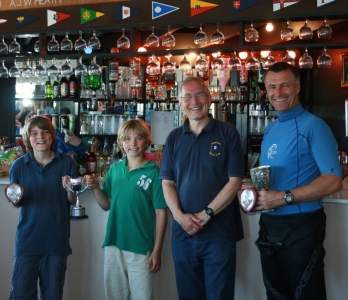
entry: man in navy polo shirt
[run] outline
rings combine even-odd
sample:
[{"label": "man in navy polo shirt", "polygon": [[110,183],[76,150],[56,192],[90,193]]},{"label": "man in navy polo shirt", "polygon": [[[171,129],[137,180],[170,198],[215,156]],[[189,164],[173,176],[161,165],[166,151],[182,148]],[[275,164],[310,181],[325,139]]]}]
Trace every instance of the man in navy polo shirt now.
[{"label": "man in navy polo shirt", "polygon": [[201,79],[194,77],[189,77],[182,84],[179,104],[181,109],[185,111],[187,118],[182,126],[173,130],[166,140],[160,173],[165,199],[173,215],[174,219],[172,226],[172,247],[179,299],[186,299],[229,300],[234,299],[234,287],[236,263],[236,241],[243,239],[243,233],[239,205],[236,195],[241,186],[243,174],[243,158],[239,134],[234,126],[210,118],[208,114],[212,102],[209,90]]}]

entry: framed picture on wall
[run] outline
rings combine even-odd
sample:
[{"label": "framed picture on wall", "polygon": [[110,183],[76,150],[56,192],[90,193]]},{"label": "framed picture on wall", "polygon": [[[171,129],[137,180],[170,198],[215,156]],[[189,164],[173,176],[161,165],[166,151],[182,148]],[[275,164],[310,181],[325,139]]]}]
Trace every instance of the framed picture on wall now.
[{"label": "framed picture on wall", "polygon": [[342,69],[341,86],[343,88],[348,88],[348,52],[344,53],[342,53],[341,56]]}]

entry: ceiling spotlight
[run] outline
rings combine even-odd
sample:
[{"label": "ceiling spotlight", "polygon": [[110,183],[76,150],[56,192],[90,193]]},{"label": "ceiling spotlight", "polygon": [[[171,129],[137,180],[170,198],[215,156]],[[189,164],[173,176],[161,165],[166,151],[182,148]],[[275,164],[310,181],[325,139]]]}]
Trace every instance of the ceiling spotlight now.
[{"label": "ceiling spotlight", "polygon": [[269,32],[273,31],[274,27],[272,23],[270,21],[268,24],[267,22],[266,29],[268,32]]},{"label": "ceiling spotlight", "polygon": [[139,47],[137,51],[138,52],[146,52],[147,51],[145,47]]},{"label": "ceiling spotlight", "polygon": [[198,55],[196,53],[192,52],[190,52],[189,55],[190,58],[194,58]]},{"label": "ceiling spotlight", "polygon": [[248,53],[246,52],[239,52],[238,57],[239,55],[239,58],[243,60],[247,58],[248,57]]},{"label": "ceiling spotlight", "polygon": [[289,51],[289,54],[293,59],[296,58],[296,53],[293,51]]},{"label": "ceiling spotlight", "polygon": [[263,58],[267,57],[269,55],[270,51],[268,50],[263,50],[260,52],[260,56]]}]

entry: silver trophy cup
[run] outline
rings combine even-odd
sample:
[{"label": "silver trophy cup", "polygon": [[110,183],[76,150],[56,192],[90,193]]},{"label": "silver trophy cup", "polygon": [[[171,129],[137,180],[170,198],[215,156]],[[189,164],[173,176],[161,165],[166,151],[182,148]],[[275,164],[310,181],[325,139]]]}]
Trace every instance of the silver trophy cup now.
[{"label": "silver trophy cup", "polygon": [[[269,189],[270,181],[270,173],[271,167],[269,166],[262,166],[250,169],[250,173],[252,181],[257,191],[258,190],[267,190]],[[240,199],[240,204],[244,211],[246,212],[250,212],[254,207],[257,201],[257,193],[258,192],[253,189],[246,189],[240,194],[239,201]],[[260,212],[264,212],[273,211],[273,208],[272,210],[268,210],[258,211]]]},{"label": "silver trophy cup", "polygon": [[[81,205],[79,199],[79,195],[83,193],[88,187],[86,183],[86,178],[84,177],[81,177],[77,178],[70,178],[68,184],[64,184],[65,188],[66,187],[72,192],[76,193],[76,197],[77,197],[76,203],[71,209],[71,213],[70,218],[73,219],[83,219],[88,218],[85,207]],[[65,179],[70,176],[65,176],[64,181],[65,183]]]}]

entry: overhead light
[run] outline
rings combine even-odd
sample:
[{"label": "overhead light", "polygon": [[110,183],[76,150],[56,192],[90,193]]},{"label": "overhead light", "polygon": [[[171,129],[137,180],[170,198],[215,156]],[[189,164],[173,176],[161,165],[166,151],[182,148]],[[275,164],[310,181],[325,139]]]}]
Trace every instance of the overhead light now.
[{"label": "overhead light", "polygon": [[198,55],[196,53],[192,52],[190,53],[189,54],[189,55],[190,58],[194,58]]},{"label": "overhead light", "polygon": [[145,47],[139,47],[137,51],[138,52],[146,52],[147,51]]},{"label": "overhead light", "polygon": [[296,58],[296,53],[293,51],[289,51],[289,55],[294,59]]},{"label": "overhead light", "polygon": [[238,57],[239,55],[239,58],[243,60],[247,58],[248,57],[248,53],[244,51],[243,52],[239,52]]},{"label": "overhead light", "polygon": [[273,31],[274,27],[272,23],[270,21],[268,24],[267,22],[266,29],[268,32],[269,32]]},{"label": "overhead light", "polygon": [[263,58],[267,57],[269,55],[270,51],[268,50],[263,50],[260,52],[260,56]]},{"label": "overhead light", "polygon": [[212,53],[212,56],[215,58],[219,56],[220,56],[221,53],[219,52],[214,52],[216,53]]}]

